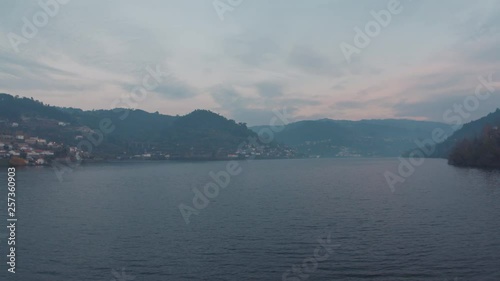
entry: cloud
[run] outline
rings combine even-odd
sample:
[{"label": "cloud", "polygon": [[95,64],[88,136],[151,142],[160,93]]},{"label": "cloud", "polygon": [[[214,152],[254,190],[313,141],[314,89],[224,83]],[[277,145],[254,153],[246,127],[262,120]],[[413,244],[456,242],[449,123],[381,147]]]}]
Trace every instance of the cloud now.
[{"label": "cloud", "polygon": [[9,55],[0,53],[0,72],[14,76],[18,77],[22,77],[26,73],[32,73],[38,75],[58,74],[67,75],[74,75],[74,73],[56,68],[39,62],[33,58],[27,58],[16,56]]},{"label": "cloud", "polygon": [[[169,79],[169,81],[160,83],[160,84],[152,89],[151,92],[157,93],[159,97],[167,99],[177,100],[188,99],[197,96],[198,94],[197,90],[187,84],[177,80]],[[136,84],[125,84],[121,86],[125,92],[131,92],[137,87],[142,84],[138,83]]]},{"label": "cloud", "polygon": [[284,87],[282,83],[278,82],[261,82],[256,85],[256,87],[261,97],[271,98],[276,97],[283,96],[283,89]]},{"label": "cloud", "polygon": [[241,88],[240,90],[233,86],[227,85],[220,85],[211,89],[211,95],[215,101],[220,107],[216,109],[226,112],[228,116],[237,120],[247,122],[251,125],[257,125],[268,124],[270,120],[274,115],[273,111],[286,107],[288,113],[297,113],[306,108],[318,106],[321,102],[313,99],[297,97],[292,97],[289,95],[284,94],[277,96],[264,96],[259,93],[259,97],[249,94],[243,94],[242,92],[249,89]]},{"label": "cloud", "polygon": [[155,93],[164,98],[177,100],[180,99],[185,99],[192,98],[198,95],[199,93],[197,89],[189,85],[188,84],[177,79],[172,76],[168,76],[157,88],[153,89]]},{"label": "cloud", "polygon": [[328,56],[324,55],[310,47],[306,46],[296,46],[291,52],[288,59],[289,64],[307,73],[317,75],[328,75],[334,77],[338,77],[343,75],[343,72],[340,67],[336,66],[330,59]]},{"label": "cloud", "polygon": [[280,48],[276,42],[274,41],[272,37],[268,37],[251,31],[247,31],[236,35],[226,38],[224,42],[224,53],[247,65],[259,66],[270,62],[276,54],[280,52]]},{"label": "cloud", "polygon": [[[401,102],[393,106],[396,110],[395,117],[412,118],[420,118],[442,122],[446,121],[442,115],[449,110],[454,110],[455,105],[463,106],[467,97],[473,95],[473,92],[460,92],[450,96],[437,97],[431,100],[426,100],[419,102]],[[492,95],[487,101],[479,101],[478,109],[470,112],[466,110],[466,116],[464,119],[466,122],[478,119],[496,110],[496,109],[500,103],[500,96],[496,95]]]},{"label": "cloud", "polygon": [[[25,91],[34,90],[61,90],[71,92],[93,91],[97,90],[100,86],[94,83],[82,83],[82,81],[74,82],[79,79],[77,74],[68,70],[62,69],[43,62],[38,59],[29,59],[16,56],[7,56],[0,53],[0,77],[4,91],[20,94],[22,95]],[[65,80],[54,79],[54,77],[63,77]]]},{"label": "cloud", "polygon": [[219,85],[219,86],[214,87],[214,89],[212,89],[211,94],[214,99],[219,105],[224,106],[228,106],[234,108],[238,107],[239,108],[245,105],[245,102],[243,97],[234,87],[230,86]]},{"label": "cloud", "polygon": [[197,93],[192,89],[188,86],[184,84],[177,83],[175,84],[164,84],[155,89],[154,92],[158,93],[160,96],[172,99],[185,99],[193,97],[197,95]]},{"label": "cloud", "polygon": [[[481,40],[471,41],[464,39],[449,49],[434,55],[426,61],[412,68],[409,72],[380,83],[383,87],[367,89],[365,98],[361,101],[349,101],[336,103],[336,106],[354,109],[366,109],[370,104],[382,108],[392,108],[392,116],[400,118],[407,118],[424,119],[443,122],[443,114],[448,110],[453,109],[454,105],[463,105],[466,98],[473,95],[479,82],[478,77],[486,77],[490,74],[494,74],[493,79],[495,88],[500,90],[500,66],[498,62],[498,53],[491,50],[500,43],[499,37],[486,37]],[[494,94],[486,101],[481,102],[479,108],[473,112],[465,120],[469,121],[480,118],[495,110],[500,103],[500,96]]]},{"label": "cloud", "polygon": [[[80,106],[86,109],[107,107],[107,101],[118,97],[140,83],[147,65],[169,65],[173,77],[163,83],[140,105],[142,109],[170,114],[184,114],[197,107],[216,110],[240,121],[264,125],[272,115],[272,110],[287,105],[298,118],[321,117],[349,119],[407,117],[440,121],[443,109],[464,99],[476,86],[478,76],[500,70],[500,3],[494,0],[466,1],[420,1],[407,6],[391,22],[351,63],[347,63],[338,47],[342,41],[352,41],[355,26],[362,27],[373,18],[369,11],[385,9],[387,1],[382,0],[369,2],[321,0],[313,4],[302,1],[249,1],[227,13],[227,20],[220,22],[211,2],[149,0],[139,3],[130,0],[90,1],[73,1],[61,7],[60,12],[26,44],[21,45],[22,52],[14,53],[6,36],[0,38],[0,91],[19,94],[63,106]],[[40,8],[36,2],[14,1],[0,11],[3,20],[0,33],[21,32],[23,17],[32,17]],[[477,111],[477,117],[496,105],[496,98]]]}]

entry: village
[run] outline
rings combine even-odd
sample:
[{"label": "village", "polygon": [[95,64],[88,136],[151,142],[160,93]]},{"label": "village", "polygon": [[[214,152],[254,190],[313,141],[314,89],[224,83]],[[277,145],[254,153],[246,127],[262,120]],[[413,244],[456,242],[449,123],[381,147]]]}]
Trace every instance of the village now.
[{"label": "village", "polygon": [[[70,143],[64,143],[59,139],[55,141],[47,138],[43,138],[33,133],[33,128],[14,122],[6,122],[6,120],[2,120],[0,134],[0,166],[10,165],[17,166],[45,166],[58,159],[68,159],[73,162],[76,158],[83,159],[87,162],[97,162],[107,160],[116,160],[120,161],[127,160],[213,160],[236,159],[262,159],[285,158],[297,158],[295,150],[285,147],[273,147],[269,145],[260,145],[256,146],[244,142],[237,150],[221,149],[215,152],[196,149],[193,147],[185,152],[178,151],[166,148],[160,149],[153,147],[149,144],[141,143],[130,144],[128,151],[124,151],[112,153],[102,153],[92,154],[82,151],[78,144],[85,140],[84,133],[80,135],[75,134],[69,139]],[[69,124],[62,122],[55,122],[55,126],[61,128],[67,128]],[[85,128],[79,128],[77,132],[83,132]]]},{"label": "village", "polygon": [[[18,166],[28,165],[31,166],[40,166],[47,165],[55,158],[58,151],[62,151],[66,149],[63,143],[59,143],[35,136],[30,135],[21,130],[15,130],[19,127],[19,123],[14,122],[8,125],[12,128],[11,132],[16,132],[11,134],[5,133],[0,133],[0,163],[5,165],[5,163]],[[78,151],[76,147],[69,147],[69,152],[74,154]]]}]

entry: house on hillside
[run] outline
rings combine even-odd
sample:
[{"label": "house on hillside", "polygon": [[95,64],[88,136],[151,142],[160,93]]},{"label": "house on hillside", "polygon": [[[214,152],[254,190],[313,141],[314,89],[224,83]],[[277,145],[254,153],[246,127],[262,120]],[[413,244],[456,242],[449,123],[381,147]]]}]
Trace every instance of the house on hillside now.
[{"label": "house on hillside", "polygon": [[62,146],[62,145],[52,141],[50,142],[46,145],[50,148],[57,148]]},{"label": "house on hillside", "polygon": [[48,156],[53,156],[54,154],[54,152],[50,151],[44,151],[39,154],[43,155]]},{"label": "house on hillside", "polygon": [[19,147],[20,150],[23,151],[30,151],[33,149],[26,144],[20,144]]},{"label": "house on hillside", "polygon": [[38,139],[37,137],[31,137],[27,139],[24,141],[28,144],[32,145],[37,144],[35,143],[39,140]]},{"label": "house on hillside", "polygon": [[34,158],[39,156],[41,155],[37,152],[31,151],[33,152],[28,152],[27,155],[28,157],[32,157]]},{"label": "house on hillside", "polygon": [[12,140],[13,138],[13,136],[9,135],[0,135],[0,139],[2,139],[4,141]]}]

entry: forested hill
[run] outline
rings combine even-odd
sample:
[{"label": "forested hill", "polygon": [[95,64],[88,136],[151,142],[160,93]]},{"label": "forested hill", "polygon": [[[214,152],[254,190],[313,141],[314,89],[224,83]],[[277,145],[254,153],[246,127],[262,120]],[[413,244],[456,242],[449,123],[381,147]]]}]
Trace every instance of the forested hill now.
[{"label": "forested hill", "polygon": [[484,134],[484,130],[491,127],[500,126],[500,109],[497,110],[480,119],[471,122],[466,124],[460,129],[458,130],[444,142],[436,146],[436,151],[433,157],[444,158],[448,158],[453,149],[457,146],[456,145],[465,140],[473,141],[477,138],[481,138]]},{"label": "forested hill", "polygon": [[485,117],[467,124],[439,147],[441,151],[446,152],[450,164],[458,166],[493,168],[500,168],[500,108],[497,111]]},{"label": "forested hill", "polygon": [[54,106],[46,105],[42,102],[30,98],[14,96],[0,92],[0,118],[16,121],[20,121],[24,118],[41,117],[54,119],[66,122],[73,122],[76,120],[69,114],[64,112],[59,108]]},{"label": "forested hill", "polygon": [[[205,110],[196,110],[184,116],[172,116],[155,113],[150,113],[140,110],[117,109],[111,110],[93,110],[87,111],[74,108],[63,108],[47,105],[31,98],[24,98],[16,97],[6,94],[0,94],[0,134],[21,134],[42,137],[69,145],[75,145],[82,136],[93,136],[97,141],[102,137],[102,142],[94,146],[94,152],[106,156],[113,156],[124,154],[148,153],[158,151],[182,158],[187,156],[193,158],[222,158],[230,153],[234,153],[239,145],[256,134],[247,128],[246,124],[233,121],[213,112]],[[107,127],[113,128],[112,132],[104,132]],[[15,128],[11,127],[12,122],[19,124]]]},{"label": "forested hill", "polygon": [[[322,120],[301,121],[289,124],[281,131],[275,134],[276,140],[296,148],[302,153],[324,157],[397,157],[416,146],[414,140],[428,138],[432,135],[432,131],[437,128],[442,128],[449,136],[453,132],[450,126],[442,123],[434,122],[396,119],[370,120],[352,121],[342,120],[320,119]],[[252,127],[254,131],[260,130],[262,126]]]}]

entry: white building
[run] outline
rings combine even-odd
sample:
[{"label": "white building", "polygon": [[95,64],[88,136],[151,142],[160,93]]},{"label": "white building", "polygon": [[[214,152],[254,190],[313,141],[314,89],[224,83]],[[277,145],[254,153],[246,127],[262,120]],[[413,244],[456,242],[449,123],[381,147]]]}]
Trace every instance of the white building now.
[{"label": "white building", "polygon": [[31,147],[30,147],[26,145],[22,145],[20,148],[20,150],[24,151],[28,151],[32,150]]},{"label": "white building", "polygon": [[53,147],[57,146],[57,143],[53,142],[49,142],[47,145],[49,146],[47,147]]},{"label": "white building", "polygon": [[25,142],[32,145],[35,144],[38,140],[39,139],[35,137],[31,137],[27,139],[26,138]]}]

